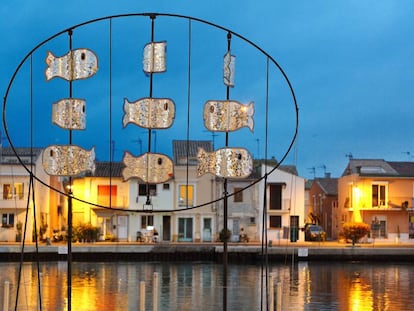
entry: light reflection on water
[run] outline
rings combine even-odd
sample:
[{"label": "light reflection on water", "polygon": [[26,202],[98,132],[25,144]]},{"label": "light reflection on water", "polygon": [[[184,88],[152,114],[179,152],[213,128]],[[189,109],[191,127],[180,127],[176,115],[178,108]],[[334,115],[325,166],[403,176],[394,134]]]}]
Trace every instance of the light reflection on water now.
[{"label": "light reflection on water", "polygon": [[[72,310],[81,311],[114,311],[139,310],[140,302],[139,291],[140,281],[146,281],[146,310],[152,310],[153,275],[156,271],[159,276],[159,310],[184,310],[211,311],[222,310],[222,265],[208,262],[174,263],[152,262],[84,263],[74,262],[72,268]],[[272,264],[269,269],[276,281],[280,281],[282,285],[282,310],[350,310],[354,311],[377,310],[406,310],[414,305],[414,268],[407,264],[396,264],[300,262],[290,265]],[[228,271],[227,310],[261,310],[261,265],[230,265]],[[49,262],[40,264],[42,310],[67,311],[66,262]],[[35,263],[25,263],[22,268],[22,279],[19,293],[18,310],[39,310],[37,267]],[[0,263],[0,307],[4,299],[4,281],[10,281],[10,300],[9,310],[14,310],[19,263]],[[262,310],[266,310],[265,303]]]}]

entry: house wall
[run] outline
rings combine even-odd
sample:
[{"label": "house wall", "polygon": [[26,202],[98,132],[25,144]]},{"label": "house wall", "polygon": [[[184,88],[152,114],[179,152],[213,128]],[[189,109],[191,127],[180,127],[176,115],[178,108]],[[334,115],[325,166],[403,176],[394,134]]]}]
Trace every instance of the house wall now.
[{"label": "house wall", "polygon": [[[5,213],[13,213],[15,216],[14,222],[15,224],[14,228],[0,228],[0,241],[15,241],[17,232],[16,225],[18,222],[22,222],[24,231],[24,221],[26,217],[26,213],[28,213],[26,228],[26,241],[31,243],[34,224],[33,209],[35,205],[38,228],[41,224],[40,219],[42,218],[44,222],[49,226],[44,236],[50,236],[49,201],[49,188],[39,182],[35,178],[31,184],[30,180],[30,176],[26,169],[21,164],[14,164],[2,163],[0,169],[0,185],[1,189],[0,204],[0,214]],[[10,200],[3,200],[3,184],[23,183],[24,187],[24,192],[22,198],[15,197]],[[39,155],[35,160],[35,162],[32,167],[35,176],[47,185],[50,183],[50,178],[44,171],[41,162],[41,158]],[[29,198],[29,191],[30,187],[34,187],[30,191],[31,194]],[[33,203],[33,192],[35,194]],[[31,164],[27,164],[29,168]]]},{"label": "house wall", "polygon": [[[216,237],[216,233],[215,231],[217,218],[216,217],[216,208],[215,204],[206,204],[216,199],[216,194],[214,190],[216,186],[215,176],[209,174],[205,174],[201,176],[197,176],[197,167],[193,165],[188,166],[188,172],[186,166],[176,166],[174,173],[174,196],[173,201],[175,207],[172,222],[173,241],[179,239],[178,234],[179,229],[178,226],[179,218],[191,218],[193,222],[192,235],[194,242],[203,241],[204,230],[203,225],[205,218],[211,218],[213,231],[211,232],[213,241]],[[184,205],[179,205],[179,185],[194,185],[194,191],[193,206],[202,206],[197,208],[188,208]]]},{"label": "house wall", "polygon": [[[338,184],[339,213],[338,217],[343,225],[344,222],[363,222],[369,225],[371,229],[375,228],[374,223],[383,222],[387,225],[382,230],[383,235],[377,238],[394,241],[398,238],[403,241],[409,241],[409,216],[412,208],[413,200],[413,190],[414,184],[413,179],[407,178],[399,178],[380,176],[364,177],[357,174],[340,177]],[[384,206],[374,207],[372,200],[372,183],[383,183],[387,185],[387,198]],[[371,230],[370,238],[376,237],[376,233]],[[408,203],[407,208],[401,208],[405,200]],[[350,197],[350,191],[352,191],[352,200]]]},{"label": "house wall", "polygon": [[[282,228],[278,229],[274,229],[268,228],[268,239],[274,241],[277,243],[282,240],[290,239],[289,236],[284,235],[284,228],[290,229],[290,220],[291,216],[299,216],[299,229],[303,223],[304,224],[306,218],[305,211],[305,179],[301,177],[288,173],[277,168],[272,174],[268,175],[267,183],[283,183],[286,185],[282,190],[282,201],[286,204],[282,211],[278,212],[272,212],[282,216]],[[263,199],[264,180],[258,183],[258,195],[259,207],[263,205]],[[262,165],[261,172],[270,172],[273,168]],[[304,234],[300,229],[298,235],[298,240],[304,241]],[[262,232],[263,225],[260,220],[259,232]],[[263,211],[261,209],[259,217],[261,220]],[[267,208],[269,211],[269,200],[267,200]],[[267,223],[269,227],[269,212]],[[267,193],[267,198],[270,198],[269,193]]]},{"label": "house wall", "polygon": [[337,201],[337,196],[333,195],[326,194],[320,185],[318,181],[314,181],[309,192],[309,198],[310,208],[307,215],[309,215],[305,221],[311,222],[315,222],[310,216],[310,211],[315,216],[319,222],[318,224],[323,227],[327,235],[327,239],[332,239],[337,237],[338,223],[337,221],[335,208],[333,206]]}]

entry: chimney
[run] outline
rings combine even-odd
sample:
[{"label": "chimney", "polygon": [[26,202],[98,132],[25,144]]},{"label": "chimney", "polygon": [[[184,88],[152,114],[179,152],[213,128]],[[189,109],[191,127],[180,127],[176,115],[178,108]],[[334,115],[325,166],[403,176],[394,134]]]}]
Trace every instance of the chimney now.
[{"label": "chimney", "polygon": [[325,172],[325,178],[330,179],[331,177],[331,173],[329,172]]}]

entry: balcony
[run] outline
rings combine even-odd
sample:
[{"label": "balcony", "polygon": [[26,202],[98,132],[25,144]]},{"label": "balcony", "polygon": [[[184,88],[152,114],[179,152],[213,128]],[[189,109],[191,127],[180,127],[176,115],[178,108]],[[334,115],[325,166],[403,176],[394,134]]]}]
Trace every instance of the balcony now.
[{"label": "balcony", "polygon": [[[374,211],[372,210],[379,211],[393,211],[410,210],[414,210],[413,205],[414,207],[414,198],[406,196],[396,196],[392,197],[388,197],[388,201],[386,202],[380,202],[379,206],[373,206],[362,203],[361,205],[357,207],[359,210],[364,211]],[[356,207],[351,207],[350,206],[349,211],[353,211],[357,208]]]}]

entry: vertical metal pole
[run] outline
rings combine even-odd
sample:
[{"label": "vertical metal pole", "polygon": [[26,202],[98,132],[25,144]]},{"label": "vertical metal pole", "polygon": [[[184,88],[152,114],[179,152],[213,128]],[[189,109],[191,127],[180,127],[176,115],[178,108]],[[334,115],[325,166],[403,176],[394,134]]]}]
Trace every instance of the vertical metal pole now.
[{"label": "vertical metal pole", "polygon": [[268,299],[270,299],[269,304],[269,310],[273,311],[274,309],[274,280],[273,275],[270,275],[269,278],[269,294]]},{"label": "vertical metal pole", "polygon": [[153,311],[158,311],[158,272],[154,272],[153,277]]},{"label": "vertical metal pole", "polygon": [[140,284],[140,311],[145,311],[145,281],[141,281]]},{"label": "vertical metal pole", "polygon": [[[149,97],[152,98],[153,94],[153,74],[154,66],[155,50],[153,45],[152,47],[152,51],[151,60],[152,62],[151,67],[151,71],[149,74],[150,81],[149,90]],[[150,15],[151,21],[151,43],[155,42],[154,41],[154,37],[155,21],[156,16],[154,15]],[[148,127],[148,152],[147,158],[151,152],[151,148],[152,148],[151,144],[152,138],[152,129]],[[148,181],[146,183],[146,205],[150,205],[151,204],[150,195],[150,185]],[[150,174],[150,168],[148,162],[148,157],[147,159],[147,176],[151,175]]]},{"label": "vertical metal pole", "polygon": [[68,311],[71,311],[71,304],[72,296],[71,298],[72,288],[72,194],[73,196],[72,189],[72,181],[71,177],[69,182],[68,203],[68,223],[67,244],[68,248],[67,257],[67,285]]},{"label": "vertical metal pole", "polygon": [[9,303],[10,287],[10,283],[9,281],[5,281],[4,284],[4,294],[3,309],[4,311],[8,311],[9,309]]},{"label": "vertical metal pole", "polygon": [[277,311],[281,311],[282,309],[282,284],[281,282],[277,282],[276,285],[276,309]]},{"label": "vertical metal pole", "polygon": [[[227,236],[228,228],[228,203],[227,178],[225,178],[223,185],[224,190],[223,223],[224,221],[223,228],[224,233],[223,252],[223,311],[227,311],[227,283],[228,249],[228,240]],[[230,31],[227,35],[227,40],[228,46],[227,50],[230,51],[231,37]],[[227,86],[226,91],[226,99],[229,100],[230,96],[230,88],[231,87]],[[225,145],[227,148],[229,141],[229,137],[228,132],[226,132],[225,139]]]},{"label": "vertical metal pole", "polygon": [[[68,205],[68,226],[67,243],[68,247],[67,260],[67,285],[68,311],[71,311],[72,293],[72,197],[73,193],[72,188],[72,177],[69,177]],[[69,35],[69,46],[70,54],[72,51],[72,34],[74,33],[70,29],[68,33]],[[73,93],[72,82],[72,78],[69,82],[69,97],[72,98]],[[72,145],[72,130],[69,130],[69,144]],[[72,62],[72,55],[70,60]],[[70,73],[73,75],[73,72]]]}]

